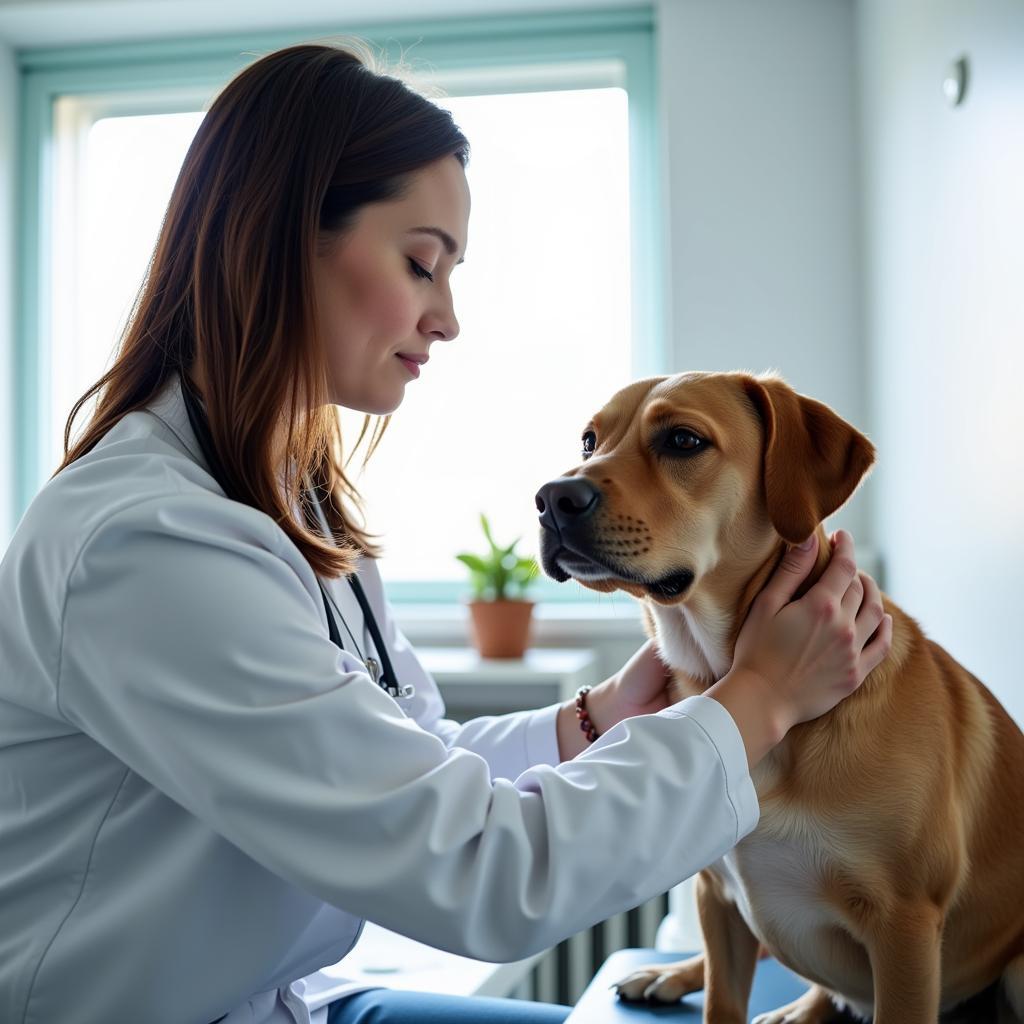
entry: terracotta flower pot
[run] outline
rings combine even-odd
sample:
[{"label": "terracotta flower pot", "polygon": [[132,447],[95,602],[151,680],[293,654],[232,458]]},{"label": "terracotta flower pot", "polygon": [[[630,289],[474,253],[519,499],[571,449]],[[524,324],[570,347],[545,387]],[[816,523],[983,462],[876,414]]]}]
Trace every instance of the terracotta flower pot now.
[{"label": "terracotta flower pot", "polygon": [[487,658],[521,658],[527,648],[534,602],[523,600],[501,600],[493,601],[476,600],[468,602],[473,641],[481,656]]}]

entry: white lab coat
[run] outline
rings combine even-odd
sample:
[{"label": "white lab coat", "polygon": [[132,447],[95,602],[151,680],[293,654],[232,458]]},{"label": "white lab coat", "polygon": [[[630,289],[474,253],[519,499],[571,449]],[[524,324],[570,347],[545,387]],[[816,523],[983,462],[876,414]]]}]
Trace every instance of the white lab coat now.
[{"label": "white lab coat", "polygon": [[[329,641],[323,603],[312,569],[270,516],[226,498],[205,467],[174,376],[149,408],[124,417],[89,454],[46,484],[27,510],[0,565],[0,1020],[8,1024],[70,1024],[136,1020],[152,1024],[205,1024],[227,1014],[226,1023],[291,1024],[310,1021],[304,978],[344,958],[366,920],[459,954],[500,962],[521,958],[666,890],[727,851],[756,825],[758,809],[740,735],[723,706],[700,696],[615,726],[575,760],[558,765],[554,707],[458,724],[447,720],[436,686],[396,627],[374,562],[365,559],[359,571],[401,682],[416,686],[416,698],[398,704],[371,681],[358,660]],[[342,579],[328,585],[365,653],[371,645],[350,587]]]}]

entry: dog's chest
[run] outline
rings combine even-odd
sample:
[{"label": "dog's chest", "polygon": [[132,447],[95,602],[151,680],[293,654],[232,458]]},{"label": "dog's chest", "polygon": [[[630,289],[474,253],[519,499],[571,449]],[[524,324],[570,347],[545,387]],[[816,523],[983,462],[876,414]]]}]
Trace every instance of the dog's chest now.
[{"label": "dog's chest", "polygon": [[776,839],[759,838],[755,834],[746,839],[713,867],[725,884],[726,897],[735,902],[752,932],[765,943],[791,946],[800,944],[815,929],[833,923],[821,899],[823,866],[815,852],[796,842],[781,842]]},{"label": "dog's chest", "polygon": [[763,807],[758,828],[709,869],[722,880],[727,900],[733,901],[753,934],[791,968],[850,1000],[852,1009],[871,1008],[871,973],[863,950],[851,939],[834,904],[825,896],[829,878],[848,870],[834,850],[836,834],[826,835],[825,826],[808,817],[780,808]]}]

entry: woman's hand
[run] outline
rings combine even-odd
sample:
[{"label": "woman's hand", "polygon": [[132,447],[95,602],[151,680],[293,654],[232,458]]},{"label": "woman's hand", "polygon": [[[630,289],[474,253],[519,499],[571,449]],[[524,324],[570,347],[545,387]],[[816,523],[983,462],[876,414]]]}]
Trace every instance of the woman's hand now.
[{"label": "woman's hand", "polygon": [[671,679],[671,670],[659,659],[654,640],[648,640],[638,649],[618,672],[609,680],[606,694],[602,694],[605,700],[605,707],[596,709],[600,721],[594,718],[595,709],[590,711],[591,717],[599,732],[605,731],[617,722],[636,715],[654,713],[670,705],[667,687]]},{"label": "woman's hand", "polygon": [[732,670],[706,692],[728,708],[742,733],[751,767],[796,724],[819,717],[857,689],[869,673],[885,658],[892,644],[892,617],[884,613],[880,592],[871,577],[857,571],[852,539],[844,530],[833,536],[833,557],[819,581],[799,600],[790,600],[815,563],[818,541],[812,536],[809,548],[792,548],[754,602],[738,636]]},{"label": "woman's hand", "polygon": [[[587,696],[586,711],[600,736],[618,722],[635,715],[652,714],[670,705],[667,687],[671,677],[670,671],[658,657],[653,640],[648,640],[632,656],[621,669],[607,680],[591,689]],[[571,758],[589,745],[580,730],[575,715],[574,700],[564,704],[557,719],[557,729],[560,752],[563,759]]]}]

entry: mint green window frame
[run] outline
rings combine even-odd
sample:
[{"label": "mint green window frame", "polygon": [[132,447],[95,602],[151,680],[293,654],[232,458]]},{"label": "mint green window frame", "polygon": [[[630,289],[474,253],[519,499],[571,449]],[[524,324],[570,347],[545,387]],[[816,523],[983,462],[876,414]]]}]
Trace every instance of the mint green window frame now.
[{"label": "mint green window frame", "polygon": [[[190,111],[257,56],[294,43],[356,36],[369,42],[390,64],[404,56],[442,72],[495,69],[493,83],[476,77],[466,91],[476,94],[537,88],[528,71],[558,64],[581,69],[562,80],[563,87],[586,87],[602,63],[620,66],[629,109],[633,349],[633,372],[636,377],[668,372],[668,350],[664,311],[664,269],[658,144],[654,20],[651,9],[634,9],[557,15],[512,16],[380,25],[340,25],[239,36],[22,51],[17,55],[21,80],[20,170],[15,352],[16,448],[13,522],[17,522],[47,478],[41,467],[42,443],[52,421],[44,382],[50,376],[50,212],[43,198],[51,194],[55,101],[63,95],[99,96],[102,114]],[[452,602],[466,593],[459,583],[395,583],[389,584],[389,594],[397,601]],[[543,601],[619,603],[628,599],[562,587],[544,577],[531,592]],[[518,85],[499,71],[508,66],[525,70]],[[540,77],[543,89],[559,86]]]}]

